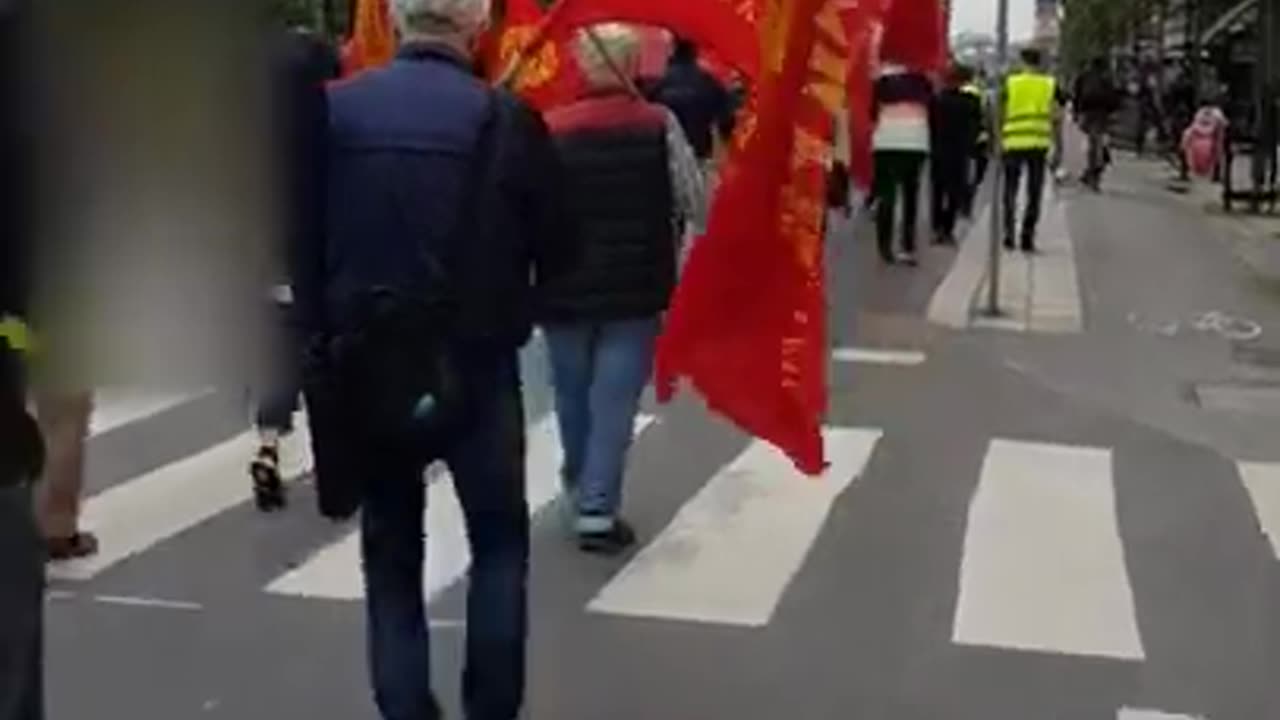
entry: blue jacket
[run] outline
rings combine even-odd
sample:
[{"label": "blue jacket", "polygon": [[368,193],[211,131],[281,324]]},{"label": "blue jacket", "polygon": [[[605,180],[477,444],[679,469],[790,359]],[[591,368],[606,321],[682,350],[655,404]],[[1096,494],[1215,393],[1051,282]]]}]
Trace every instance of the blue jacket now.
[{"label": "blue jacket", "polygon": [[[539,260],[565,243],[554,150],[541,119],[511,95],[494,91],[473,75],[465,60],[445,49],[409,43],[389,66],[334,85],[330,90],[327,166],[328,186],[322,267],[311,269],[310,280],[294,277],[304,295],[323,294],[323,322],[339,328],[355,294],[376,286],[408,287],[425,278],[432,259],[444,267],[462,308],[458,329],[462,341],[511,347],[527,341],[533,312],[533,284]],[[488,177],[478,180],[480,129],[491,121]]]}]

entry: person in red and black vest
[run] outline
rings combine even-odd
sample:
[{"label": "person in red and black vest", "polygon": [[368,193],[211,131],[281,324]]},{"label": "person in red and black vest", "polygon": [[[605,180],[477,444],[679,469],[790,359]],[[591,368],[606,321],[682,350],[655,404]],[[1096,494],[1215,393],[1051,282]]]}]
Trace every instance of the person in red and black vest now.
[{"label": "person in red and black vest", "polygon": [[565,174],[567,209],[573,224],[570,249],[543,268],[540,311],[549,349],[564,456],[563,481],[573,504],[573,527],[582,551],[617,554],[635,541],[633,530],[619,517],[622,480],[640,398],[651,374],[655,343],[676,282],[682,226],[703,207],[703,187],[697,159],[673,113],[636,95],[633,83],[640,47],[634,31],[621,25],[601,25],[583,33],[576,48],[589,88],[585,98],[549,113],[547,118]]}]

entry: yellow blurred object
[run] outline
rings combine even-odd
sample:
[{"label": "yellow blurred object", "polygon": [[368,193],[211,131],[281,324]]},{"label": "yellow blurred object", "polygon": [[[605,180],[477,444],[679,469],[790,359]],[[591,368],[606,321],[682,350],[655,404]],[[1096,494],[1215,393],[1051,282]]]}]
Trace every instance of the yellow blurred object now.
[{"label": "yellow blurred object", "polygon": [[10,349],[19,352],[30,352],[33,346],[32,335],[26,323],[19,318],[11,316],[4,316],[0,321],[0,341],[9,346]]}]

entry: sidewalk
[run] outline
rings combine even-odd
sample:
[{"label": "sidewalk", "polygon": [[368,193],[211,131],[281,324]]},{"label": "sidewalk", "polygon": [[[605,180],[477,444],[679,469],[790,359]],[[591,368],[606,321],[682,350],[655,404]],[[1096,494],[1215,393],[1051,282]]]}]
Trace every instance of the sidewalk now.
[{"label": "sidewalk", "polygon": [[[1268,282],[1276,284],[1276,289],[1280,294],[1280,212],[1257,215],[1250,212],[1247,203],[1235,201],[1229,214],[1223,207],[1222,185],[1203,179],[1193,179],[1186,193],[1170,192],[1175,197],[1180,197],[1193,207],[1204,212],[1227,232],[1234,254],[1255,273]],[[1239,161],[1235,165],[1233,185],[1237,188],[1252,187],[1249,162]],[[1161,174],[1154,170],[1151,179],[1156,184],[1167,189],[1173,187],[1171,173]],[[1161,164],[1130,158],[1125,161],[1136,166],[1148,165],[1158,169]]]}]

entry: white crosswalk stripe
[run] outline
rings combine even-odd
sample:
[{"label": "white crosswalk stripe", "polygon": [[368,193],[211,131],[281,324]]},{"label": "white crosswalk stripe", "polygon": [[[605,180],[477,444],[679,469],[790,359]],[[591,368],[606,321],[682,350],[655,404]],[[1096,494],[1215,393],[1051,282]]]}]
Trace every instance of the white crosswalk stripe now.
[{"label": "white crosswalk stripe", "polygon": [[955,643],[1051,653],[1140,660],[1144,657],[1116,514],[1110,451],[1102,449],[995,440],[987,452],[978,489],[973,497],[965,540],[953,636]]},{"label": "white crosswalk stripe", "polygon": [[756,627],[768,624],[784,590],[801,566],[817,538],[833,503],[862,473],[881,434],[878,430],[828,429],[824,433],[831,467],[818,479],[803,478],[777,450],[758,440],[713,478],[679,512],[667,528],[598,594],[589,606],[593,612]]},{"label": "white crosswalk stripe", "polygon": [[[125,560],[252,499],[252,489],[246,474],[247,463],[257,448],[256,434],[250,432],[111,488],[88,499],[81,512],[81,528],[96,534],[100,543],[99,553],[91,557],[50,565],[50,577],[65,580],[88,580]],[[306,448],[310,444],[306,423],[301,422],[293,441]]]},{"label": "white crosswalk stripe", "polygon": [[1238,465],[1241,478],[1251,498],[1260,526],[1270,543],[1276,558],[1280,560],[1280,463],[1241,462]]},{"label": "white crosswalk stripe", "polygon": [[[471,563],[464,517],[450,476],[445,473],[430,484],[428,491],[425,525],[427,538],[425,582],[427,597],[434,598],[462,577]],[[360,536],[358,531],[353,531],[340,541],[322,550],[302,565],[272,582],[267,588],[269,593],[315,598],[355,600],[365,596],[360,565]],[[555,416],[549,415],[530,428],[526,463],[527,497],[530,513],[534,515],[553,502],[560,494],[560,445]],[[653,416],[642,416],[637,421],[635,430],[638,435],[654,421]]]}]

